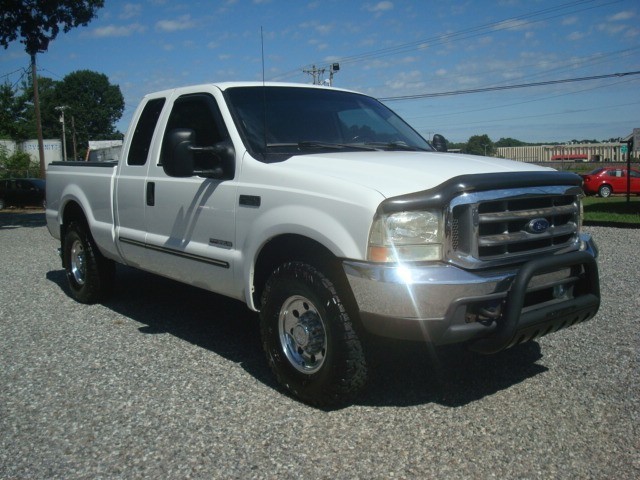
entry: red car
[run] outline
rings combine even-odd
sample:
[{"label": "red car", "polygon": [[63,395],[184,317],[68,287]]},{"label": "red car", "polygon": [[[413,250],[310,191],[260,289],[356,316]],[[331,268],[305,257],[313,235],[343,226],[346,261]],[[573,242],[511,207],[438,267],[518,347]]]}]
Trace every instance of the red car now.
[{"label": "red car", "polygon": [[[627,193],[627,169],[618,167],[599,167],[587,174],[581,175],[583,179],[583,189],[585,193],[593,195],[597,194],[603,197],[608,197],[615,193]],[[631,181],[630,192],[636,194],[640,194],[640,171],[631,168]]]}]

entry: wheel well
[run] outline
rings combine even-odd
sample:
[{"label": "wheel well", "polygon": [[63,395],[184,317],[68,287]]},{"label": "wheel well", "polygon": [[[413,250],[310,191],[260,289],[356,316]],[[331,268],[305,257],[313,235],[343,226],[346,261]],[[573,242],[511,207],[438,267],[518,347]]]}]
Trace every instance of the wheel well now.
[{"label": "wheel well", "polygon": [[64,239],[66,232],[66,230],[70,223],[75,222],[81,223],[86,226],[88,225],[85,213],[77,202],[69,202],[64,208],[62,216],[61,235],[61,239]]},{"label": "wheel well", "polygon": [[255,264],[253,283],[254,287],[253,296],[254,303],[258,308],[261,303],[261,297],[264,286],[272,272],[280,265],[288,261],[303,261],[321,270],[327,275],[341,274],[337,259],[333,253],[323,245],[316,241],[300,235],[287,234],[275,237],[265,244],[260,252]]}]

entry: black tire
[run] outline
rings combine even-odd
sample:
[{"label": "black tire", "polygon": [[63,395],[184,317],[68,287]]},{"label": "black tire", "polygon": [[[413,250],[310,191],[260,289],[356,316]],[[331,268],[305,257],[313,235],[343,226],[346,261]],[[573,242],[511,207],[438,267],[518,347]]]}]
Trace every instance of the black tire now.
[{"label": "black tire", "polygon": [[321,407],[336,406],[353,400],[363,388],[367,380],[367,367],[362,345],[353,324],[333,283],[316,268],[302,262],[289,262],[278,267],[268,280],[262,295],[262,306],[260,314],[260,327],[263,345],[270,366],[280,384],[296,397],[309,404]]},{"label": "black tire", "polygon": [[87,227],[83,224],[73,222],[67,227],[63,243],[63,263],[69,287],[73,298],[80,302],[89,304],[98,302],[107,298],[113,291],[115,272],[115,263],[101,255]]},{"label": "black tire", "polygon": [[605,198],[610,197],[613,192],[612,193],[612,188],[608,185],[602,185],[601,187],[600,185],[598,192],[600,196],[600,197]]}]

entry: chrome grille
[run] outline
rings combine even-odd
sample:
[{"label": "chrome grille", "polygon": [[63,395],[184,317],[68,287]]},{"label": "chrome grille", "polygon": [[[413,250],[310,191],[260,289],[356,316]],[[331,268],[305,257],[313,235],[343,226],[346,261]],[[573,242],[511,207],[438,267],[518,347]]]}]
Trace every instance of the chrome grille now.
[{"label": "chrome grille", "polygon": [[518,262],[539,254],[577,248],[580,210],[580,198],[575,192],[561,187],[548,187],[543,189],[503,190],[496,192],[481,192],[460,196],[451,203],[448,222],[449,227],[448,258],[454,263],[473,268],[514,263]]}]

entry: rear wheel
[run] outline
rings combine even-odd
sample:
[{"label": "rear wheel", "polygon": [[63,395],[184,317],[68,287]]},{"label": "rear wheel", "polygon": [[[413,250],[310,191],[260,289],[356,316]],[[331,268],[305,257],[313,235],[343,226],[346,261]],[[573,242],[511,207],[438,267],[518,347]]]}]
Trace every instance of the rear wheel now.
[{"label": "rear wheel", "polygon": [[87,227],[79,223],[72,222],[67,228],[63,243],[63,262],[68,283],[73,297],[81,303],[94,303],[104,299],[112,292],[115,273],[115,266],[114,262],[104,257],[99,251]]},{"label": "rear wheel", "polygon": [[610,186],[608,185],[602,185],[601,187],[600,185],[598,192],[601,197],[605,198],[609,197],[612,193],[612,190]]},{"label": "rear wheel", "polygon": [[262,307],[260,316],[262,340],[269,364],[280,384],[295,396],[307,403],[318,406],[330,406],[348,402],[358,394],[367,382],[367,368],[362,345],[352,322],[332,281],[317,269],[305,263],[289,262],[276,269],[266,284],[262,297]]}]

